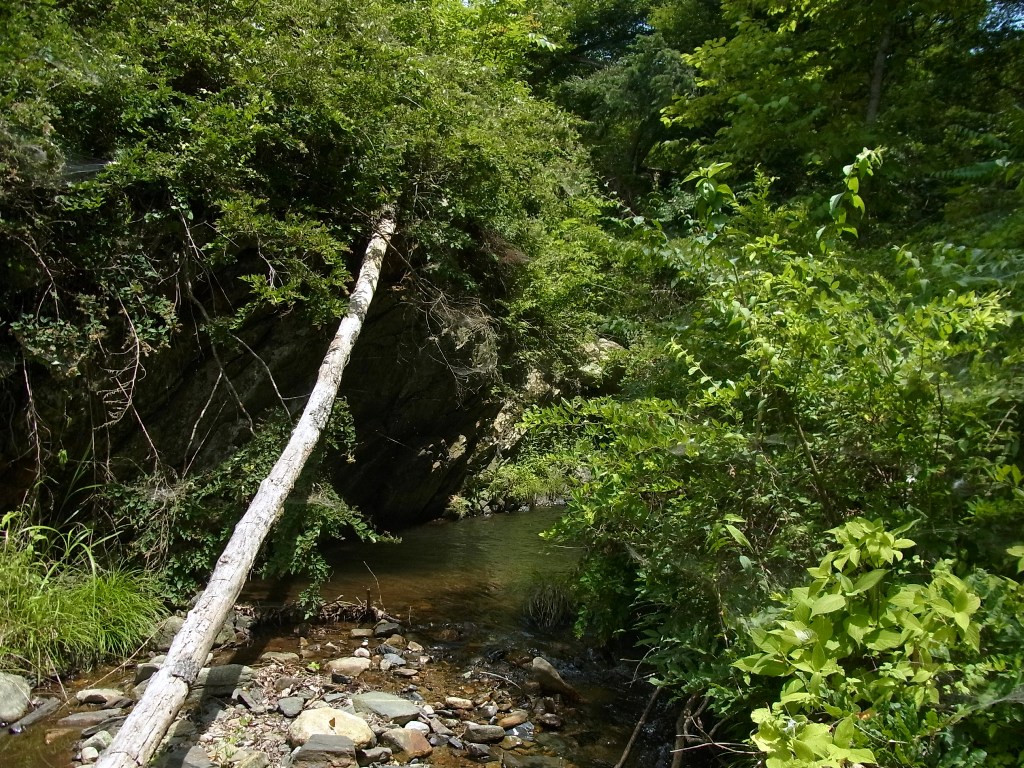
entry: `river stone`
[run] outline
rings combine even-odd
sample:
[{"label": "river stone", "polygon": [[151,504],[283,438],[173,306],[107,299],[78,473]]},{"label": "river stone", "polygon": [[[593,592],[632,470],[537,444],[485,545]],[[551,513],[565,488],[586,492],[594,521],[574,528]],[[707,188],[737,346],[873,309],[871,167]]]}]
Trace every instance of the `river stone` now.
[{"label": "river stone", "polygon": [[578,694],[574,688],[563,680],[555,668],[546,660],[538,656],[533,659],[532,666],[533,675],[542,689],[563,694],[574,699],[578,699]]},{"label": "river stone", "polygon": [[31,693],[31,688],[25,678],[14,674],[0,673],[0,721],[10,723],[18,720],[25,715],[28,710]]},{"label": "river stone", "polygon": [[364,647],[358,647],[353,652],[353,656],[360,658],[370,658],[370,653],[368,649]]},{"label": "river stone", "polygon": [[113,736],[105,729],[94,734],[84,741],[82,745],[83,749],[88,747],[92,747],[100,751],[105,749],[113,742]]},{"label": "river stone", "polygon": [[67,716],[57,721],[56,725],[61,727],[78,728],[85,728],[89,726],[100,724],[109,719],[118,717],[124,714],[123,709],[105,709],[93,711],[76,713]]},{"label": "river stone", "polygon": [[402,697],[393,694],[377,691],[373,691],[352,696],[352,701],[356,713],[372,713],[402,726],[420,716],[420,708],[412,702]]},{"label": "river stone", "polygon": [[305,699],[297,696],[281,698],[278,702],[278,708],[282,715],[289,718],[293,718],[299,715],[302,711],[305,705]]},{"label": "river stone", "polygon": [[260,661],[280,663],[281,664],[299,664],[300,658],[298,654],[290,652],[267,651],[260,655]]},{"label": "river stone", "polygon": [[80,752],[81,762],[84,764],[90,764],[96,761],[99,757],[100,751],[93,747],[83,747]]},{"label": "river stone", "polygon": [[512,728],[526,722],[529,718],[529,714],[524,710],[520,709],[510,711],[508,715],[498,720],[497,724],[504,729]]},{"label": "river stone", "polygon": [[136,668],[134,683],[139,685],[147,681],[161,668],[162,664],[153,660],[138,664]]},{"label": "river stone", "polygon": [[424,649],[422,645],[414,641],[410,641],[407,645],[406,648],[409,652],[417,654],[422,653]]},{"label": "river stone", "polygon": [[127,698],[119,689],[105,688],[94,688],[92,689],[85,689],[76,693],[76,698],[79,703],[84,704],[97,704],[102,705],[106,708],[111,708],[116,706]]},{"label": "river stone", "polygon": [[184,623],[184,618],[177,616],[170,616],[159,623],[151,639],[151,644],[158,650],[164,651],[168,650],[175,636],[180,630]]},{"label": "river stone", "polygon": [[487,745],[469,742],[465,742],[463,745],[468,757],[475,760],[488,759],[491,755],[490,749]]},{"label": "river stone", "polygon": [[251,684],[253,677],[253,671],[251,667],[238,664],[229,664],[215,667],[206,667],[201,670],[192,688],[203,688],[203,695],[210,696],[224,696],[232,694],[236,688]]},{"label": "river stone", "polygon": [[169,753],[154,764],[158,768],[218,768],[215,764],[211,761],[202,747],[194,746],[186,750],[184,749],[174,751]]},{"label": "river stone", "polygon": [[260,752],[248,752],[239,758],[239,752],[232,756],[233,764],[233,768],[267,768],[270,764],[270,759],[267,754]]},{"label": "river stone", "polygon": [[381,764],[389,762],[392,756],[392,750],[387,747],[380,746],[372,748],[364,749],[358,751],[358,763],[362,766],[368,766],[375,763]]},{"label": "river stone", "polygon": [[393,674],[400,677],[411,678],[418,676],[418,670],[414,668],[408,667],[401,667],[393,669]]},{"label": "river stone", "polygon": [[440,721],[438,718],[429,718],[429,726],[434,733],[441,736],[449,737],[454,736],[454,732]]},{"label": "river stone", "polygon": [[473,709],[474,706],[471,700],[459,697],[449,696],[445,698],[446,706],[456,710],[468,710]]},{"label": "river stone", "polygon": [[373,629],[373,635],[376,637],[387,637],[393,634],[399,633],[401,630],[401,626],[395,622],[381,621],[376,624]]},{"label": "river stone", "polygon": [[467,721],[463,737],[465,741],[477,743],[497,743],[501,741],[505,738],[505,730],[501,727],[497,725],[483,725]]},{"label": "river stone", "polygon": [[373,629],[367,628],[353,628],[350,632],[350,636],[354,638],[366,638],[373,637],[374,633]]},{"label": "river stone", "polygon": [[385,643],[395,648],[402,649],[406,647],[407,643],[406,638],[399,634],[393,634],[385,640]]},{"label": "river stone", "polygon": [[409,759],[423,757],[430,754],[433,749],[426,737],[418,731],[401,728],[388,730],[383,733],[381,738],[383,743],[391,747],[397,752],[403,753]]},{"label": "river stone", "polygon": [[354,743],[351,739],[341,735],[314,734],[293,754],[290,765],[294,768],[301,766],[305,768],[345,768],[356,764],[356,748]]},{"label": "river stone", "polygon": [[357,657],[343,657],[345,658],[333,659],[327,663],[327,669],[333,674],[337,674],[355,678],[359,676],[370,667],[371,663],[370,659]]},{"label": "river stone", "polygon": [[553,713],[546,713],[539,716],[538,721],[540,724],[550,729],[560,729],[562,726],[562,721],[560,717]]},{"label": "river stone", "polygon": [[398,654],[392,653],[388,653],[383,656],[382,661],[388,662],[389,665],[393,667],[400,667],[404,666],[408,663],[405,658]]},{"label": "river stone", "polygon": [[316,734],[338,735],[345,736],[352,740],[356,746],[363,747],[374,743],[375,735],[366,722],[361,718],[343,710],[329,707],[303,710],[292,722],[288,730],[288,737],[293,746],[300,746],[306,743],[310,737]]}]

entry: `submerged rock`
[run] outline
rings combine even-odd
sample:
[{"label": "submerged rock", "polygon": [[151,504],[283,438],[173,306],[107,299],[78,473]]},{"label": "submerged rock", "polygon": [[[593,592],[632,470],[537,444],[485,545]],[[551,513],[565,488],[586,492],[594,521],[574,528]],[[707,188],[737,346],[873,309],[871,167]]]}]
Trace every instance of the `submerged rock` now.
[{"label": "submerged rock", "polygon": [[534,677],[543,690],[564,694],[572,699],[579,699],[579,694],[571,685],[565,682],[557,671],[547,660],[538,656],[533,659],[532,670]]}]

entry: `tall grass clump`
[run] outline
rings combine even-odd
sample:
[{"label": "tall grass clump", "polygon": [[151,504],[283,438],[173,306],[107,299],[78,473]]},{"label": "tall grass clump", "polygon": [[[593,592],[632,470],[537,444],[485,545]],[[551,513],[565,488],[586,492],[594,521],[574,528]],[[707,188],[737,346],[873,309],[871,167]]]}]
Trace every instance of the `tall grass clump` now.
[{"label": "tall grass clump", "polygon": [[101,542],[92,542],[90,532],[83,526],[67,534],[48,527],[28,524],[20,512],[6,513],[0,525],[0,668],[23,671],[42,677],[91,666],[107,658],[131,655],[151,633],[163,610],[156,581],[145,573],[117,568],[101,568],[94,553]]}]

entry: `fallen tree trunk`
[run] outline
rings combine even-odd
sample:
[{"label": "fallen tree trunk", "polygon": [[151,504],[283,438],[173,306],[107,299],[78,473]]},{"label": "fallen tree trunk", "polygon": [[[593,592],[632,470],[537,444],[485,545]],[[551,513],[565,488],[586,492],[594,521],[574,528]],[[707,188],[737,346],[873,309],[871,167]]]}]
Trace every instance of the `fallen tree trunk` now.
[{"label": "fallen tree trunk", "polygon": [[229,612],[234,605],[265,537],[280,515],[285,501],[313,450],[330,415],[343,372],[363,323],[377,284],[384,255],[395,228],[395,212],[390,207],[382,214],[366,251],[355,287],[350,297],[348,312],[341,322],[320,368],[317,380],[301,417],[280,457],[262,483],[216,564],[208,585],[173,641],[162,667],[155,675],[112,743],[96,763],[97,768],[138,768],[147,765],[182,706]]}]

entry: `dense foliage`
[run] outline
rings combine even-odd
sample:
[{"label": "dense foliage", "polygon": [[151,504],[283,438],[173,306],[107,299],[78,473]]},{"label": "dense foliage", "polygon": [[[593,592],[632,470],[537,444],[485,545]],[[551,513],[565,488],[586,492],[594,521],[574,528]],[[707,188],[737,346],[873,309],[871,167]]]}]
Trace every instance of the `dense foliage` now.
[{"label": "dense foliage", "polygon": [[[618,270],[635,283],[604,321],[604,333],[629,347],[627,378],[619,395],[568,401],[531,412],[523,423],[533,440],[523,466],[562,467],[573,488],[566,517],[552,535],[585,549],[579,580],[580,630],[640,643],[657,680],[686,702],[676,747],[726,761],[763,761],[767,766],[918,765],[1015,765],[1020,763],[1024,658],[1020,652],[1021,457],[1020,240],[1020,86],[1006,77],[1021,67],[1020,8],[1015,4],[726,2],[714,26],[694,3],[668,3],[648,9],[648,28],[595,73],[563,85],[568,104],[590,120],[600,162],[609,111],[595,110],[588,93],[618,94],[619,72],[632,68],[643,46],[673,45],[685,69],[654,144],[627,172],[609,161],[598,165],[620,189],[636,190],[638,170],[651,194],[630,200],[635,215],[613,229],[621,244]],[[688,40],[677,25],[689,13],[712,39]],[[615,127],[629,132],[640,112],[632,109]],[[691,713],[712,712],[712,728]]]},{"label": "dense foliage", "polygon": [[[1021,764],[1024,739],[1021,564],[1024,503],[1020,270],[1024,245],[1024,8],[1009,0],[779,3],[771,0],[607,0],[404,3],[313,0],[184,3],[23,0],[0,12],[0,238],[5,244],[0,345],[3,409],[13,427],[2,458],[31,492],[3,503],[65,519],[88,495],[133,538],[132,552],[164,565],[174,588],[184,588],[216,551],[288,429],[287,409],[250,419],[252,439],[219,465],[178,472],[162,465],[155,445],[145,474],[100,457],[141,420],[135,393],[148,360],[190,336],[209,349],[240,349],[247,322],[292,311],[319,325],[337,316],[367,223],[382,202],[398,203],[403,241],[394,269],[428,307],[484,306],[499,375],[533,369],[551,394],[602,391],[529,411],[520,461],[483,477],[489,493],[546,494],[570,486],[568,513],[553,535],[585,549],[577,587],[580,630],[640,644],[657,683],[702,706],[684,709],[681,749],[703,750],[710,759],[787,766]],[[319,539],[370,531],[313,466],[266,560],[278,572],[301,565],[313,579],[325,574],[314,548]],[[622,347],[586,382],[579,355],[595,330]],[[103,496],[74,490],[82,447],[106,484]],[[351,425],[337,412],[329,452],[344,455]]]}]

